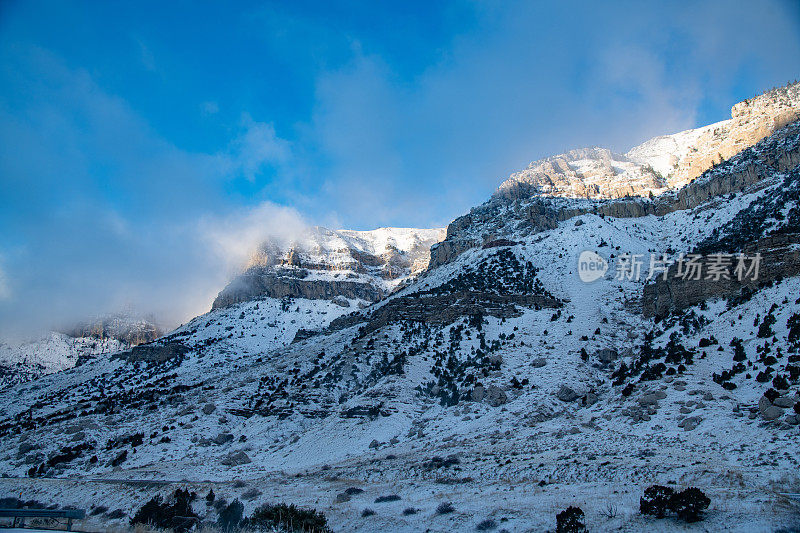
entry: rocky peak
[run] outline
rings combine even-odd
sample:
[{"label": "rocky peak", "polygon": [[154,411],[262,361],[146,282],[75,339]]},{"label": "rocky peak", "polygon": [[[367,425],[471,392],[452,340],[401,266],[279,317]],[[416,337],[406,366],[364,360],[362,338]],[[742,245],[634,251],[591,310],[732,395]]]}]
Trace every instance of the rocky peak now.
[{"label": "rocky peak", "polygon": [[625,156],[600,147],[578,149],[530,163],[524,170],[513,174],[499,186],[497,194],[512,198],[525,198],[533,195],[549,197],[597,199],[609,199],[658,195],[670,189],[684,186],[709,169],[763,139],[784,126],[800,118],[800,84],[793,83],[736,104],[732,107],[730,119],[703,127],[654,138],[632,149]]},{"label": "rocky peak", "polygon": [[430,245],[444,238],[444,229],[385,228],[369,231],[333,230],[319,226],[309,227],[300,237],[281,241],[274,239],[261,244],[246,265],[246,269],[257,267],[294,267],[307,270],[364,273],[390,280],[401,278],[420,271],[427,267]]},{"label": "rocky peak", "polygon": [[594,147],[578,149],[531,163],[527,168],[510,176],[498,189],[498,194],[513,198],[533,195],[572,198],[621,198],[629,196],[645,196],[665,190],[666,185],[660,175],[649,165],[633,161],[627,157],[604,148]]},{"label": "rocky peak", "polygon": [[221,291],[214,303],[213,308],[225,307],[234,303],[266,297],[278,298],[293,297],[330,300],[339,297],[362,300],[370,302],[379,300],[405,279],[427,268],[430,256],[430,247],[444,238],[445,229],[381,228],[370,231],[336,230],[315,226],[307,229],[298,237],[284,240],[274,239],[260,245],[240,275]]},{"label": "rocky peak", "polygon": [[[783,128],[800,119],[800,84],[795,83],[768,92],[734,106],[731,119],[692,130],[654,138],[621,155],[602,148],[583,148],[531,163],[526,169],[510,176],[488,201],[455,220],[448,226],[446,239],[434,246],[431,252],[431,268],[450,262],[466,250],[518,232],[525,234],[553,229],[559,222],[589,212],[618,217],[636,217],[692,208],[703,201],[747,187],[760,180],[765,174],[746,157],[724,173],[716,173],[712,170],[763,141],[765,145],[749,155],[764,159],[759,165],[787,169],[796,164],[797,152],[795,144],[785,140],[797,138],[796,127]],[[696,179],[708,171],[706,181]]]},{"label": "rocky peak", "polygon": [[672,135],[656,137],[630,150],[626,155],[632,160],[650,166],[661,174],[670,188],[677,188],[688,184],[707,170],[767,137],[783,126],[800,119],[800,84],[793,83],[736,104],[731,109],[731,119],[700,128],[689,130]]}]

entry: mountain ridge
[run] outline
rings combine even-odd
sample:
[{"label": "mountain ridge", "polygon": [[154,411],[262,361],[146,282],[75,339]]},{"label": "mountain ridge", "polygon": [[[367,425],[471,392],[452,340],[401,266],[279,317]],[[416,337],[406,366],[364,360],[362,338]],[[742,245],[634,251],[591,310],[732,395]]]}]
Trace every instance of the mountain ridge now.
[{"label": "mountain ridge", "polygon": [[[319,262],[321,250],[313,244],[293,255],[287,248],[268,248],[256,268],[287,279],[329,282],[348,272],[366,283],[394,284],[378,301],[369,302],[355,295],[259,294],[217,307],[154,342],[0,392],[0,436],[7,444],[0,453],[0,468],[6,489],[87,508],[97,498],[113,501],[120,513],[97,512],[98,527],[118,526],[154,495],[166,496],[177,487],[243,503],[245,515],[264,502],[287,501],[323,511],[335,530],[448,531],[474,529],[490,516],[509,530],[549,530],[556,510],[579,505],[591,530],[671,530],[675,522],[654,520],[639,513],[639,499],[647,486],[700,487],[714,502],[698,528],[772,531],[795,526],[797,513],[775,493],[797,491],[799,461],[790,451],[800,442],[800,260],[800,122],[791,122],[709,168],[689,183],[658,195],[614,198],[555,198],[522,184],[511,194],[497,194],[449,224],[445,240],[432,247],[429,265],[408,278],[384,276],[390,260],[373,250],[331,246],[331,262]],[[796,251],[793,257],[779,251],[760,280],[719,291],[704,279],[682,296],[676,272],[667,270],[665,285],[651,279],[649,263],[637,278],[617,275],[623,257],[752,252],[747,245],[769,242]],[[607,270],[589,284],[579,276],[579,255],[589,250],[607,262]],[[220,513],[213,506],[194,506],[204,525],[216,522]],[[410,273],[414,261],[399,254]],[[445,502],[454,512],[439,512]],[[306,278],[290,277],[306,269]]]}]

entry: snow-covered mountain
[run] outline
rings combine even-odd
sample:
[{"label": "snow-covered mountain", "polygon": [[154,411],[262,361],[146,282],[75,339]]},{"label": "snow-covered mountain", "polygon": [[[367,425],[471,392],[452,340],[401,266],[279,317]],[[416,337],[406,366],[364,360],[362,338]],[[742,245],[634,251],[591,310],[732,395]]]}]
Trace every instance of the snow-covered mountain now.
[{"label": "snow-covered mountain", "polygon": [[[90,508],[101,501],[86,524],[102,529],[125,523],[156,493],[168,497],[178,488],[242,502],[247,516],[259,505],[283,501],[322,511],[335,531],[459,531],[501,527],[509,531],[552,531],[557,511],[579,505],[591,531],[691,530],[774,531],[797,526],[797,509],[780,494],[799,492],[800,409],[800,125],[793,85],[734,107],[734,121],[651,141],[621,157],[599,149],[578,150],[537,164],[449,226],[444,240],[432,246],[428,268],[417,270],[411,253],[440,233],[313,231],[306,241],[262,247],[241,278],[223,290],[214,309],[156,341],[0,392],[0,471],[12,477],[0,480],[7,493]],[[702,523],[684,524],[639,514],[640,496],[649,485],[701,488],[712,500]],[[228,507],[197,501],[189,507],[201,523],[214,523]],[[655,259],[682,257],[716,275],[687,280],[684,261],[661,265]],[[742,117],[772,126],[737,145]],[[739,253],[751,262],[760,253],[759,275],[738,276]],[[375,288],[372,299],[336,281],[351,281]],[[705,152],[723,154],[696,176]],[[639,277],[630,268],[634,257],[641,258]],[[741,147],[727,156],[720,146]]]},{"label": "snow-covered mountain", "polygon": [[130,348],[130,345],[114,338],[99,338],[88,336],[73,337],[60,332],[48,332],[39,338],[19,341],[8,341],[0,342],[0,387],[5,387],[34,379],[41,376],[73,367],[81,357],[94,356],[111,353]]},{"label": "snow-covered mountain", "polygon": [[76,325],[61,332],[51,331],[33,338],[13,339],[0,339],[0,388],[21,383],[44,375],[74,367],[90,358],[112,354],[119,351],[127,350],[136,345],[151,342],[164,334],[152,318],[145,318],[129,313],[119,313],[93,319]]},{"label": "snow-covered mountain", "polygon": [[800,85],[792,83],[731,107],[731,119],[695,129],[657,137],[633,148],[626,155],[616,154],[604,148],[584,148],[531,163],[526,169],[512,175],[499,186],[499,193],[513,197],[525,197],[535,194],[554,197],[602,199],[657,195],[687,185],[705,171],[768,136],[778,129],[800,118]]},{"label": "snow-covered mountain", "polygon": [[299,297],[314,300],[331,300],[337,298],[343,303],[349,298],[371,303],[380,300],[405,280],[427,268],[430,255],[430,247],[445,237],[444,229],[383,228],[369,231],[332,230],[316,226],[305,230],[299,238],[281,240],[273,239],[260,245],[248,263],[243,273],[234,279],[219,295],[212,306],[216,309],[239,302],[265,298]]}]

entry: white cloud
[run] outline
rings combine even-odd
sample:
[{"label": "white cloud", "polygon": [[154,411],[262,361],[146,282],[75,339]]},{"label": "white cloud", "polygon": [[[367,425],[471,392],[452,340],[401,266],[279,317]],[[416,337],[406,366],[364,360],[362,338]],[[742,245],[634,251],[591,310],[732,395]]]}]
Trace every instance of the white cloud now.
[{"label": "white cloud", "polygon": [[201,240],[215,257],[222,262],[230,275],[241,268],[260,244],[269,240],[281,242],[298,238],[307,226],[301,215],[294,209],[277,205],[270,202],[264,202],[250,209],[241,209],[226,216],[207,215],[201,218],[198,224],[198,233]]},{"label": "white cloud", "polygon": [[[0,246],[18,246],[19,252],[5,258],[0,275],[0,329],[28,326],[48,328],[130,306],[153,314],[169,327],[208,310],[213,298],[262,237],[293,231],[303,224],[296,212],[271,204],[239,209],[225,198],[226,183],[240,175],[253,179],[270,166],[284,165],[291,155],[289,143],[277,136],[272,125],[244,117],[237,136],[215,153],[183,151],[160,136],[125,101],[102,90],[87,72],[68,68],[57,56],[33,47],[11,55],[0,47],[15,68],[9,89],[29,96],[20,107],[12,108],[0,103],[0,173],[4,195],[0,200],[3,216],[24,229],[24,233],[0,232]],[[12,302],[8,278],[14,280]]]},{"label": "white cloud", "polygon": [[2,256],[0,256],[0,301],[5,300],[9,300],[11,297],[11,291],[7,277],[3,268]]},{"label": "white cloud", "polygon": [[286,162],[290,155],[290,143],[278,137],[272,124],[254,121],[251,117],[245,115],[243,119],[244,131],[232,144],[231,162],[234,168],[240,172],[250,181],[254,181],[259,173],[267,166],[278,166]]}]

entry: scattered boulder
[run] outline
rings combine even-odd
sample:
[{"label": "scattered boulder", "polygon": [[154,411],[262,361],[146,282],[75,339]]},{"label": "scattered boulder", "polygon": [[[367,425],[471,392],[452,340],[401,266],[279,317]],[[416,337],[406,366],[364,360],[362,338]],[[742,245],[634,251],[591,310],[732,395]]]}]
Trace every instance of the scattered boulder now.
[{"label": "scattered boulder", "polygon": [[485,389],[482,385],[478,385],[472,390],[470,394],[470,398],[474,401],[478,402],[482,401],[485,395]]},{"label": "scattered boulder", "polygon": [[249,456],[243,451],[239,451],[230,454],[224,458],[220,463],[227,466],[237,466],[245,464],[248,464],[252,462]]},{"label": "scattered boulder", "polygon": [[497,407],[506,403],[507,401],[507,395],[502,389],[495,385],[490,385],[486,391],[486,400],[489,405],[493,407]]},{"label": "scattered boulder", "polygon": [[18,455],[21,456],[28,454],[30,452],[39,448],[38,445],[31,444],[31,443],[24,442],[19,445],[18,451]]},{"label": "scattered boulder", "polygon": [[540,358],[536,358],[531,361],[531,366],[535,368],[541,368],[545,366],[546,366],[547,362],[546,358],[542,357],[538,357]]},{"label": "scattered boulder", "polygon": [[779,407],[774,406],[770,406],[760,414],[765,421],[771,421],[777,419],[783,415],[783,410]]},{"label": "scattered boulder", "polygon": [[261,491],[255,488],[252,488],[242,493],[242,498],[247,501],[250,501],[255,499],[259,497],[262,493]]},{"label": "scattered boulder", "polygon": [[222,445],[233,441],[234,440],[234,436],[232,434],[228,433],[221,433],[216,437],[214,438],[213,442],[218,445]]},{"label": "scattered boulder", "polygon": [[598,398],[597,394],[590,392],[589,391],[582,399],[582,405],[588,407],[595,404],[598,400]]},{"label": "scattered boulder", "polygon": [[209,415],[213,413],[216,409],[216,408],[215,404],[211,403],[207,403],[202,409],[202,411],[205,415]]},{"label": "scattered boulder", "polygon": [[375,449],[379,447],[380,446],[380,442],[375,439],[374,439],[370,442],[369,447],[371,449]]},{"label": "scattered boulder", "polygon": [[646,394],[639,398],[638,403],[643,406],[647,406],[651,405],[653,406],[657,406],[659,400],[666,398],[666,393],[662,391],[657,391],[652,393]]},{"label": "scattered boulder", "polygon": [[345,308],[350,307],[350,303],[344,296],[340,295],[333,298],[332,303]]},{"label": "scattered boulder", "polygon": [[502,365],[503,361],[503,358],[501,354],[497,353],[493,354],[492,354],[487,357],[488,362],[493,365]]},{"label": "scattered boulder", "polygon": [[785,408],[791,408],[795,402],[793,398],[786,396],[776,398],[773,402],[773,405],[778,407]]},{"label": "scattered boulder", "polygon": [[37,452],[32,454],[31,454],[24,457],[24,464],[29,465],[34,464],[38,464],[43,462],[46,456],[41,452]]},{"label": "scattered boulder", "polygon": [[566,402],[572,402],[580,397],[574,390],[569,387],[565,385],[561,385],[555,396],[561,401]]},{"label": "scattered boulder", "polygon": [[677,425],[685,430],[683,431],[691,431],[695,429],[699,425],[702,420],[701,417],[696,416],[694,417],[688,417],[682,420]]},{"label": "scattered boulder", "polygon": [[759,400],[758,405],[758,409],[759,413],[763,413],[772,406],[772,402],[765,396],[762,396]]},{"label": "scattered boulder", "polygon": [[606,365],[611,364],[619,358],[619,354],[616,349],[610,348],[604,348],[596,351],[595,355],[601,364]]}]

